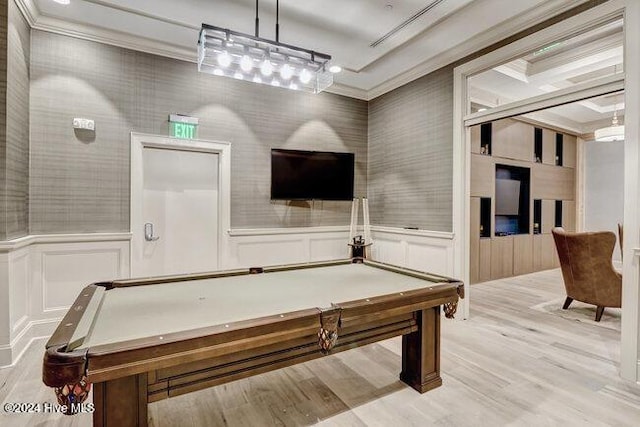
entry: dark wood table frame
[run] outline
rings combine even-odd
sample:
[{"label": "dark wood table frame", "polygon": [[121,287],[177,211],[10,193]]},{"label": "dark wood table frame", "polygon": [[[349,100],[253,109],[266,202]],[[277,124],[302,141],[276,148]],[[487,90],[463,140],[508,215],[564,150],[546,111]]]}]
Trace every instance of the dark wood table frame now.
[{"label": "dark wood table frame", "polygon": [[[87,286],[80,294],[47,344],[43,365],[43,380],[46,385],[56,388],[59,403],[69,404],[69,390],[72,401],[79,402],[87,396],[89,383],[93,385],[94,426],[146,426],[148,403],[285,367],[341,351],[402,335],[402,368],[400,379],[421,393],[441,385],[440,368],[440,307],[444,306],[446,317],[453,317],[459,296],[464,298],[462,282],[365,260],[364,264],[439,283],[426,283],[424,288],[388,295],[335,304],[328,308],[313,308],[227,324],[98,346],[83,350],[66,352],[66,348],[80,319],[95,290],[100,286],[110,289],[119,287],[152,285],[162,283],[249,274],[247,270],[98,283]],[[337,265],[352,262],[344,261],[251,269],[252,273],[264,273]],[[73,395],[74,390],[80,392],[80,396]]]}]

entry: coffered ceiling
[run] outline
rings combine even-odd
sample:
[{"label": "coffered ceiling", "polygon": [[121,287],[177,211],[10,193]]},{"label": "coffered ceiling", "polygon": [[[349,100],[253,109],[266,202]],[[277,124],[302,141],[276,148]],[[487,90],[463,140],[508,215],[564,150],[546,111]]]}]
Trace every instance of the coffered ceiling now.
[{"label": "coffered ceiling", "polygon": [[[562,89],[578,84],[623,72],[623,19],[615,19],[596,28],[590,29],[563,40],[548,44],[522,57],[479,74],[470,78],[470,96],[476,108],[488,108]],[[588,134],[597,129],[611,124],[613,114],[616,110],[620,119],[624,114],[624,97],[621,93],[608,95],[562,106],[528,116],[579,134]]]},{"label": "coffered ceiling", "polygon": [[[365,99],[372,98],[500,40],[509,35],[586,1],[581,0],[334,0],[280,0],[280,41],[332,55],[335,63],[343,67],[344,71],[336,77],[332,91]],[[34,28],[62,33],[195,62],[198,31],[203,22],[213,25],[254,34],[255,0],[70,0],[70,4],[62,5],[52,0],[17,0]],[[260,5],[260,36],[275,39],[275,1],[261,0]]]}]

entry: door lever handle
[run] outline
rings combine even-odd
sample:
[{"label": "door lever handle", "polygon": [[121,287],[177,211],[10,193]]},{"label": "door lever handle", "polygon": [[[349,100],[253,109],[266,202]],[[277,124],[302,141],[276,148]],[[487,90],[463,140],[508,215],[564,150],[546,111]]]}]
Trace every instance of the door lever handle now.
[{"label": "door lever handle", "polygon": [[157,241],[159,238],[159,236],[154,236],[153,228],[153,224],[151,223],[145,223],[144,228],[144,236],[146,241]]}]

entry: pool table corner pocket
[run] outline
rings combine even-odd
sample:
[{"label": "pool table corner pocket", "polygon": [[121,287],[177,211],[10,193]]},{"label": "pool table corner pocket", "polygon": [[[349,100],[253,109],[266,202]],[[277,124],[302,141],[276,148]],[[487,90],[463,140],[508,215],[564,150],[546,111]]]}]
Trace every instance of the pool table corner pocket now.
[{"label": "pool table corner pocket", "polygon": [[335,346],[338,338],[338,329],[340,324],[340,320],[342,312],[342,308],[333,304],[331,308],[319,309],[320,313],[320,328],[318,334],[318,344],[322,353],[326,355],[330,353],[331,349]]}]

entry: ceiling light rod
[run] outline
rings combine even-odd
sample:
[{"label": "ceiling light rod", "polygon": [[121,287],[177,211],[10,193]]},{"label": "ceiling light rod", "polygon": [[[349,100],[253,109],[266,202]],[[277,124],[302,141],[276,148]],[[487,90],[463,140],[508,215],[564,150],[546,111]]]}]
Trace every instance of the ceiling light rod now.
[{"label": "ceiling light rod", "polygon": [[256,7],[255,26],[255,37],[258,38],[259,36],[259,0],[256,0]]},{"label": "ceiling light rod", "polygon": [[276,42],[280,43],[279,42],[279,0],[276,0],[276,34]]},{"label": "ceiling light rod", "polygon": [[228,36],[228,41],[231,41],[232,37],[230,36],[237,36],[253,40],[257,42],[266,43],[289,49],[306,53],[315,59],[320,59],[328,61],[332,59],[331,55],[326,54],[288,44],[270,40],[256,36],[252,36],[247,34],[203,23],[201,29],[225,32]]}]

